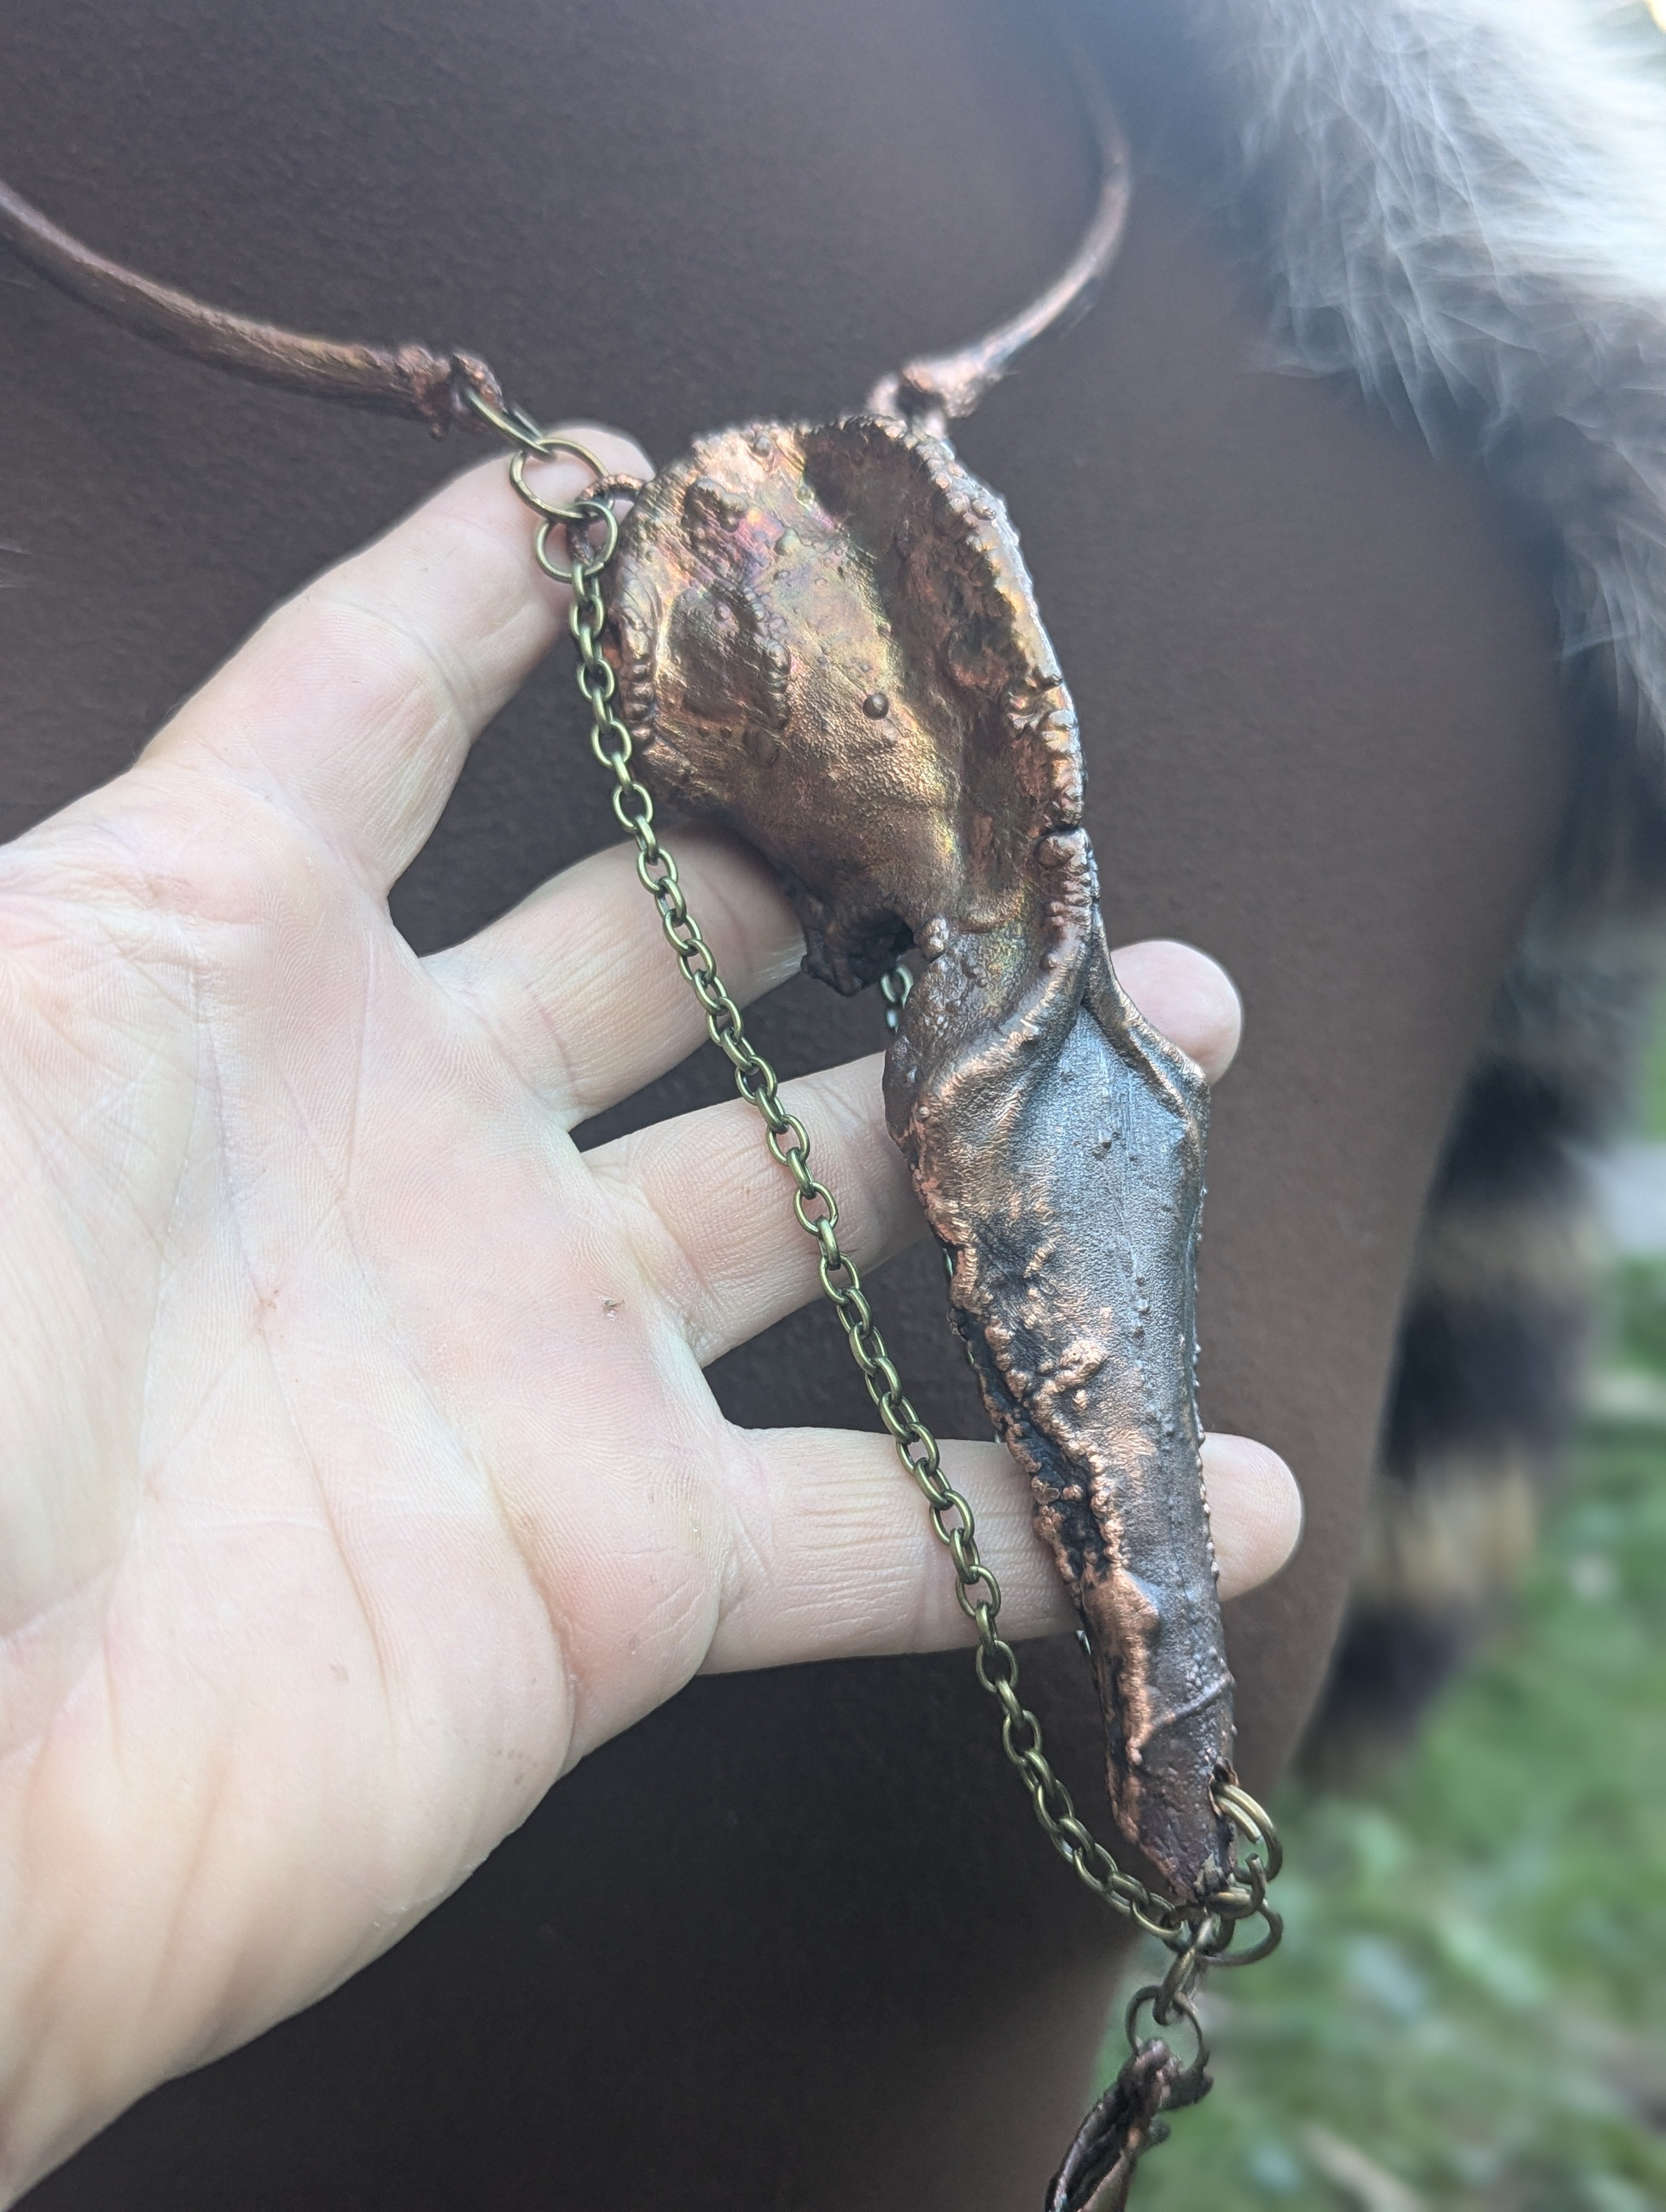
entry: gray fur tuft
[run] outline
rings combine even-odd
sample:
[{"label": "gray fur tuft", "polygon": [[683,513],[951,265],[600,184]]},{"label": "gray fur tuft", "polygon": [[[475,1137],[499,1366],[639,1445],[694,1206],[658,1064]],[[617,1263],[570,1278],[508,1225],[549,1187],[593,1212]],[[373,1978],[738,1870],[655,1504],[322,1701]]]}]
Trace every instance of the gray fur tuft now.
[{"label": "gray fur tuft", "polygon": [[1629,1064],[1660,975],[1666,917],[1666,45],[1639,6],[1588,0],[1183,0],[1199,67],[1211,77],[1224,128],[1226,202],[1260,255],[1280,308],[1275,341],[1285,367],[1314,374],[1343,372],[1440,450],[1475,453],[1548,563],[1583,749],[1577,787],[1558,855],[1477,1058],[1429,1204],[1408,1304],[1361,1577],[1320,1732],[1330,1741],[1398,1729],[1438,1682],[1512,1571],[1530,1533],[1535,1494],[1563,1442],[1576,1402],[1592,1262],[1583,1163],[1622,1118]]},{"label": "gray fur tuft", "polygon": [[1666,723],[1666,48],[1641,13],[1561,0],[1191,0],[1190,14],[1236,131],[1234,200],[1250,212],[1277,286],[1292,361],[1313,372],[1347,371],[1395,412],[1409,413],[1437,447],[1471,446],[1557,550],[1559,606],[1567,652],[1602,660],[1614,703],[1658,761]]}]

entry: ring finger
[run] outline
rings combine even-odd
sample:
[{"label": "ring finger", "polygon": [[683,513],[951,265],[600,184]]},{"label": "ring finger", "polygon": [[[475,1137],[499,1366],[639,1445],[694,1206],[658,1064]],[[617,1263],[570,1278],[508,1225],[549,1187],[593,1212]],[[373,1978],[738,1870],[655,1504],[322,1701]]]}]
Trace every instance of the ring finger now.
[{"label": "ring finger", "polygon": [[[520,1079],[569,1128],[634,1092],[684,1059],[706,1036],[705,1018],[663,933],[657,908],[636,873],[634,849],[621,844],[568,868],[477,936],[427,961],[429,975],[483,1022]],[[726,986],[743,1006],[789,977],[800,965],[803,940],[790,909],[765,866],[739,842],[713,832],[687,830],[675,841],[679,876]]]},{"label": "ring finger", "polygon": [[[588,1167],[637,1218],[648,1278],[662,1285],[702,1364],[709,1363],[814,1297],[818,1286],[818,1249],[795,1219],[793,1184],[769,1149],[754,1109],[737,1098],[637,1132],[586,1154]],[[875,1054],[781,1086],[781,1101],[809,1133],[811,1170],[836,1199],[840,1242],[860,1270],[876,1266],[918,1233],[921,1220],[901,1154],[885,1127],[881,1093],[881,1055]],[[1213,1079],[1229,1063],[1238,1031],[1239,1001],[1223,970],[1193,948],[1155,940],[1126,949],[1116,957],[1125,987],[1148,1018],[1194,1056]]]},{"label": "ring finger", "polygon": [[[467,942],[429,958],[429,974],[483,1022],[518,1078],[569,1128],[614,1104],[675,1066],[706,1038],[705,1017],[666,939],[657,907],[637,876],[633,849],[621,844],[575,864]],[[708,830],[684,830],[675,842],[681,884],[727,988],[742,1007],[798,972],[804,950],[800,927],[769,869],[739,841]],[[1227,1070],[1237,1049],[1242,1011],[1232,984],[1218,964],[1194,948],[1169,940],[1149,940],[1117,951],[1115,965],[1124,987],[1148,1018],[1196,1060],[1213,1083]]]}]

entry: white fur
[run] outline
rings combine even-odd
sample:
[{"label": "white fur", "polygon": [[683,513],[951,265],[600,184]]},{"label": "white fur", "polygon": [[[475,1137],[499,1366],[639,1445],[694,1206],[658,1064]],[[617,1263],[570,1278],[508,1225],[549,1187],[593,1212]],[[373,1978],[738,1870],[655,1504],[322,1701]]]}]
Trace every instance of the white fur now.
[{"label": "white fur", "polygon": [[[1638,0],[1179,0],[1225,126],[1225,206],[1260,254],[1277,293],[1286,366],[1349,374],[1441,448],[1474,450],[1550,561],[1583,747],[1566,834],[1488,1029],[1460,1116],[1496,1130],[1499,1069],[1519,1071],[1522,1094],[1556,1102],[1529,1119],[1507,1196],[1446,1172],[1426,1218],[1410,1301],[1530,1317],[1547,1304],[1546,1267],[1560,1270],[1560,1326],[1578,1332],[1578,1271],[1565,1256],[1579,1198],[1581,1149],[1620,1119],[1625,1071],[1666,958],[1666,42]],[[1520,1520],[1523,1464],[1541,1474],[1554,1463],[1562,1419],[1529,1437],[1524,1411],[1545,1393],[1491,1376],[1488,1424],[1446,1439],[1426,1407],[1419,1463],[1389,1469],[1376,1487],[1366,1556],[1377,1568],[1347,1637],[1355,1677],[1395,1684],[1395,1640],[1433,1615],[1462,1625],[1485,1612],[1496,1547],[1475,1542],[1476,1516]],[[1321,1725],[1332,1742],[1380,1724],[1341,1692]]]},{"label": "white fur", "polygon": [[1351,370],[1370,391],[1412,415],[1437,444],[1472,439],[1504,486],[1559,543],[1557,593],[1567,648],[1601,658],[1614,704],[1663,762],[1666,726],[1666,43],[1641,8],[1579,0],[1186,0],[1204,65],[1212,70],[1237,147],[1233,197],[1259,231],[1282,295],[1287,340],[1308,368]]}]

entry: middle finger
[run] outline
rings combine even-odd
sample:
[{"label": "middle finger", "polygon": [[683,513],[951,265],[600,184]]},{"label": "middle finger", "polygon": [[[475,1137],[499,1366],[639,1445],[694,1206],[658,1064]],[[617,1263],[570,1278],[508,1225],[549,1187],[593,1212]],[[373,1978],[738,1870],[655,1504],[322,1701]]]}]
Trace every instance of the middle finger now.
[{"label": "middle finger", "polygon": [[[629,1096],[676,1066],[706,1038],[705,1017],[663,932],[657,905],[637,876],[634,848],[619,844],[571,866],[473,938],[426,961],[429,975],[474,1012],[523,1083],[569,1128]],[[742,1007],[798,972],[804,951],[800,928],[768,866],[738,840],[712,830],[687,829],[676,839],[677,862],[690,912],[708,940],[718,974]],[[1114,962],[1124,989],[1151,1020],[1217,1081],[1231,1061],[1239,1036],[1242,1007],[1225,971],[1190,945],[1151,939],[1117,951]]]},{"label": "middle finger", "polygon": [[[794,1218],[794,1184],[769,1149],[754,1108],[738,1099],[669,1120],[587,1152],[587,1164],[635,1218],[649,1279],[669,1297],[699,1358],[706,1364],[815,1297],[819,1288],[818,1248]],[[877,1054],[781,1086],[781,1103],[805,1124],[810,1140],[809,1167],[836,1200],[840,1243],[860,1270],[878,1265],[921,1231],[923,1223],[903,1158],[885,1123],[881,1079],[883,1055]],[[1224,1072],[1237,1042],[1239,1012],[1236,992],[1219,966],[1191,947],[1158,940],[1127,948],[1115,957],[1125,988],[1148,1019],[1192,1055],[1212,1079]]]},{"label": "middle finger", "polygon": [[[635,848],[620,844],[575,864],[474,938],[427,961],[428,972],[481,1019],[523,1083],[569,1128],[637,1091],[675,1066],[706,1038],[705,1017],[663,932],[656,903],[636,874]],[[742,1006],[787,979],[800,965],[804,945],[799,927],[767,866],[739,842],[715,832],[690,830],[676,839],[676,857],[690,913],[699,923],[726,986]]]}]

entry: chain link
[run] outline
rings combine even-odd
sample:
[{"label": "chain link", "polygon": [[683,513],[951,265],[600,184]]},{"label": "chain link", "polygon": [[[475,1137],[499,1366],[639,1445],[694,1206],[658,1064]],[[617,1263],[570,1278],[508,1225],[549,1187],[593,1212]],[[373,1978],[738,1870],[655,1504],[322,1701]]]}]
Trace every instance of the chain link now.
[{"label": "chain link", "polygon": [[[782,1103],[775,1071],[748,1039],[741,1014],[687,905],[673,857],[659,839],[652,794],[635,773],[634,738],[615,708],[616,675],[602,648],[606,611],[599,580],[617,543],[617,526],[611,504],[593,496],[575,501],[572,521],[551,522],[548,507],[523,493],[544,517],[536,546],[545,571],[573,586],[569,625],[577,652],[576,683],[590,714],[592,750],[613,779],[612,811],[636,848],[636,873],[657,905],[665,935],[703,1012],[710,1038],[730,1064],[736,1090],[760,1115],[770,1152],[793,1180],[795,1218],[818,1249],[818,1274],[871,1400],[905,1470],[923,1493],[933,1527],[953,1565],[958,1603],[976,1632],[976,1679],[998,1707],[1002,1748],[1025,1784],[1038,1826],[1086,1889],[1170,1948],[1176,1960],[1163,1984],[1146,1992],[1160,2024],[1189,2010],[1189,1996],[1207,1965],[1248,1964],[1277,1945],[1282,1925],[1266,1901],[1266,1887],[1278,1870],[1280,1847],[1269,1819],[1235,1784],[1219,1787],[1216,1803],[1247,1849],[1235,1883],[1199,1905],[1169,1900],[1122,1869],[1080,1820],[1070,1792],[1047,1758],[1040,1721],[1020,1697],[1018,1656],[1000,1631],[1000,1584],[979,1550],[972,1508],[944,1474],[938,1441],[908,1396],[880,1333],[857,1268],[837,1236],[839,1209],[832,1192],[814,1175],[806,1127]],[[895,1027],[913,979],[900,963],[881,981],[888,1024]],[[1260,1918],[1267,1933],[1251,1950],[1231,1952],[1237,1925]],[[562,568],[549,554],[550,532],[565,528],[570,565]]]},{"label": "chain link", "polygon": [[879,989],[884,1008],[884,1019],[887,1030],[893,1034],[898,1030],[903,1011],[912,990],[914,977],[909,968],[900,961],[880,978]]}]

